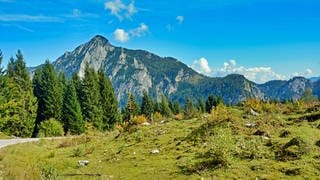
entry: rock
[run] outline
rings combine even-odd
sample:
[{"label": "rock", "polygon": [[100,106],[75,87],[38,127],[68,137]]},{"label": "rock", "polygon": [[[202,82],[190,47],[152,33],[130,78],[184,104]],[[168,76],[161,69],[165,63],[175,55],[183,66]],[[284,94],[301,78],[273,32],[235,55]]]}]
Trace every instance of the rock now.
[{"label": "rock", "polygon": [[155,149],[151,151],[151,154],[159,154],[161,152],[157,149]]},{"label": "rock", "polygon": [[87,166],[89,163],[89,161],[87,160],[80,160],[79,159],[78,164],[80,167],[83,166]]},{"label": "rock", "polygon": [[146,126],[150,126],[151,124],[149,122],[145,122],[140,125]]},{"label": "rock", "polygon": [[245,126],[249,128],[255,127],[257,125],[254,123],[245,123]]},{"label": "rock", "polygon": [[164,124],[166,122],[163,120],[159,122],[162,124]]},{"label": "rock", "polygon": [[252,109],[250,109],[250,114],[254,116],[259,116],[260,114],[256,112]]}]

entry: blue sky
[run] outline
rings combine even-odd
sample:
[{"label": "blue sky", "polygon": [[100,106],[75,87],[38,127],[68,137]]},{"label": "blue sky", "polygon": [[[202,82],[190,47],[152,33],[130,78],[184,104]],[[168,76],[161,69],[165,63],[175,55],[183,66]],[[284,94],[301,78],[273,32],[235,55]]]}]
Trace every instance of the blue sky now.
[{"label": "blue sky", "polygon": [[47,59],[53,61],[66,51],[70,51],[79,45],[90,40],[95,34],[100,34],[109,39],[112,44],[134,49],[143,49],[151,51],[162,56],[170,56],[175,57],[198,71],[210,76],[223,76],[230,73],[239,73],[256,82],[260,83],[273,79],[287,79],[299,75],[310,77],[320,75],[320,1],[314,0],[186,0],[155,1],[147,0],[64,0],[32,0],[28,1],[20,0],[0,0],[0,49],[4,52],[5,62],[16,53],[17,49],[21,49],[29,66],[41,64]]}]

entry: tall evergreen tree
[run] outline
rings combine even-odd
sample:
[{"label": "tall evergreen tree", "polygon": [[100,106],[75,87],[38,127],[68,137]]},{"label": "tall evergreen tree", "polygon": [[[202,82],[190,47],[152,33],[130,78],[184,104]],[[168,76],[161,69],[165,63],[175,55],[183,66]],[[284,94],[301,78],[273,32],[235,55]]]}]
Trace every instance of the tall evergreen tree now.
[{"label": "tall evergreen tree", "polygon": [[185,117],[188,118],[192,118],[194,116],[195,112],[194,104],[193,103],[191,99],[189,98],[187,98],[185,107],[184,112]]},{"label": "tall evergreen tree", "polygon": [[102,110],[100,98],[101,98],[100,93],[97,74],[96,73],[93,68],[89,68],[89,64],[86,64],[84,77],[82,81],[82,90],[81,94],[83,98],[82,97],[81,103],[82,111],[84,119],[89,122],[92,122],[94,127],[99,130],[103,130],[103,112]]},{"label": "tall evergreen tree", "polygon": [[70,81],[67,85],[65,89],[64,97],[63,101],[62,118],[63,123],[64,121],[64,126],[65,132],[69,131],[73,134],[80,134],[85,132],[85,122],[83,119],[80,104],[77,97],[76,90],[74,86],[73,81]]},{"label": "tall evergreen tree", "polygon": [[63,72],[60,72],[58,75],[58,79],[63,93],[64,92],[65,92],[68,85],[68,81],[66,77],[65,72],[61,71]]},{"label": "tall evergreen tree", "polygon": [[81,106],[82,103],[82,98],[83,100],[82,91],[82,83],[80,78],[77,73],[73,73],[72,76],[72,80],[75,87],[78,99],[80,103]]},{"label": "tall evergreen tree", "polygon": [[38,109],[37,114],[36,125],[34,133],[34,136],[36,136],[38,132],[38,126],[41,122],[45,120],[49,120],[50,118],[54,118],[61,121],[61,117],[63,98],[63,94],[59,80],[52,64],[47,60],[43,66],[35,72],[33,80],[34,92],[38,100]]},{"label": "tall evergreen tree", "polygon": [[21,137],[30,137],[33,131],[37,108],[36,99],[33,94],[31,81],[30,76],[27,70],[21,51],[18,51],[16,60],[12,58],[8,64],[8,69],[6,77],[3,76],[3,72],[1,72],[1,86],[0,99],[1,103],[0,110],[0,130],[9,134]]},{"label": "tall evergreen tree", "polygon": [[173,110],[174,108],[173,113],[176,115],[181,113],[181,107],[179,102],[177,101],[175,101],[173,105]]},{"label": "tall evergreen tree", "polygon": [[157,113],[161,113],[161,110],[159,102],[155,99],[153,102],[153,109],[154,113],[159,112]]},{"label": "tall evergreen tree", "polygon": [[172,113],[170,109],[166,98],[164,94],[162,94],[161,99],[160,109],[161,111],[160,113],[165,116],[168,117],[170,117]]},{"label": "tall evergreen tree", "polygon": [[154,111],[153,102],[151,98],[149,97],[146,91],[143,91],[143,94],[141,106],[141,114],[143,114],[150,120],[152,120],[152,116]]},{"label": "tall evergreen tree", "polygon": [[103,128],[104,130],[113,129],[115,125],[120,119],[120,115],[118,109],[118,104],[117,100],[115,96],[114,90],[112,86],[112,84],[109,78],[105,75],[104,71],[100,70],[98,72],[100,95],[101,96],[100,101],[103,113]]},{"label": "tall evergreen tree", "polygon": [[202,98],[201,98],[199,99],[198,100],[197,109],[200,113],[204,113],[206,111],[205,106],[205,104]]},{"label": "tall evergreen tree", "polygon": [[139,115],[140,112],[139,107],[133,94],[130,93],[128,96],[128,99],[127,104],[125,108],[123,108],[122,112],[122,116],[124,121],[130,122],[131,119],[135,116]]},{"label": "tall evergreen tree", "polygon": [[217,105],[217,101],[215,97],[213,95],[209,95],[206,101],[206,109],[207,113],[211,113],[212,108],[216,106]]}]

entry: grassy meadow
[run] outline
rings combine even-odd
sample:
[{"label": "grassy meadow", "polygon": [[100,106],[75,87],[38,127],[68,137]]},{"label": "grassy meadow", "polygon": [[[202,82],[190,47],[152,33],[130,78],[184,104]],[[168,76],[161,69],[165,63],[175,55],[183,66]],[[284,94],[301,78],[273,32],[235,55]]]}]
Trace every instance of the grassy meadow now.
[{"label": "grassy meadow", "polygon": [[[41,140],[35,143],[20,144],[0,149],[0,177],[7,179],[203,179],[319,179],[320,175],[320,104],[289,103],[285,104],[271,103],[264,103],[253,101],[247,101],[245,105],[228,107],[221,105],[217,106],[210,114],[196,114],[192,119],[184,119],[182,115],[170,118],[156,117],[151,125],[133,125],[126,127],[119,126],[112,132],[102,133],[91,131],[84,135],[57,140]],[[83,166],[79,165],[78,160],[88,160],[89,164]]]}]

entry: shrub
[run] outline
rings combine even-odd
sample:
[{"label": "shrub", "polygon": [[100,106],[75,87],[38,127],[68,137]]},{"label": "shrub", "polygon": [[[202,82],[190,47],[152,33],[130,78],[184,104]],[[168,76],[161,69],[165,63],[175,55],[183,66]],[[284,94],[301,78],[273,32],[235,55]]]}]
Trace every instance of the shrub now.
[{"label": "shrub", "polygon": [[230,118],[229,114],[231,114],[228,111],[226,106],[222,104],[218,104],[216,107],[212,108],[211,112],[210,116],[211,114],[211,120],[217,122],[219,122]]},{"label": "shrub", "polygon": [[147,118],[143,115],[138,115],[140,116],[136,116],[132,118],[131,123],[134,124],[142,124],[146,122],[147,122]]},{"label": "shrub", "polygon": [[184,117],[182,113],[180,113],[175,115],[174,114],[173,119],[178,120],[183,120]]},{"label": "shrub", "polygon": [[158,112],[155,112],[153,116],[153,120],[156,122],[159,122],[163,120],[163,116]]},{"label": "shrub", "polygon": [[74,150],[73,148],[72,157],[80,157],[84,156],[85,152],[84,148],[80,147],[76,147]]},{"label": "shrub", "polygon": [[41,137],[48,137],[63,136],[64,134],[64,130],[62,124],[58,121],[52,118],[52,119],[47,120],[40,123],[39,129],[39,133],[38,136]]}]

